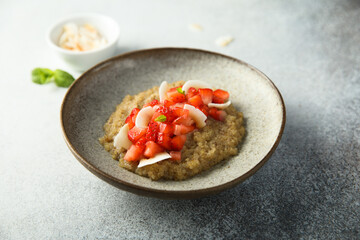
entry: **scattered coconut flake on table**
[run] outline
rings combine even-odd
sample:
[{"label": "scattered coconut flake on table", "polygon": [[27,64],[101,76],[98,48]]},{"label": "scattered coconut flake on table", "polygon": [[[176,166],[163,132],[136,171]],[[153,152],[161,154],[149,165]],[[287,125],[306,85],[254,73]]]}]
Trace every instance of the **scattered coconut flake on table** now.
[{"label": "scattered coconut flake on table", "polygon": [[203,31],[203,27],[201,25],[193,23],[194,24],[189,24],[188,26],[189,30],[196,32],[198,32]]},{"label": "scattered coconut flake on table", "polygon": [[225,47],[231,43],[234,39],[232,36],[228,35],[226,36],[222,36],[220,37],[215,41],[216,45],[223,47]]},{"label": "scattered coconut flake on table", "polygon": [[62,48],[73,51],[87,51],[103,47],[107,44],[107,40],[103,37],[101,35],[95,27],[89,24],[85,24],[81,26],[79,26],[74,23],[68,23],[63,26],[63,31],[59,39],[59,46]]}]

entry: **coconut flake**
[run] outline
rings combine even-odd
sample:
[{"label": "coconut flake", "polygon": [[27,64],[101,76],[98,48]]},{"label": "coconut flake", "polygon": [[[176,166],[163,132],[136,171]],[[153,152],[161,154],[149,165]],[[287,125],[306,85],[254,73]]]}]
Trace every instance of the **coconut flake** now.
[{"label": "coconut flake", "polygon": [[234,39],[232,36],[228,35],[229,36],[222,36],[218,38],[215,42],[216,45],[223,47],[225,47],[231,43]]},{"label": "coconut flake", "polygon": [[137,115],[135,122],[135,126],[140,128],[144,128],[148,127],[148,125],[155,111],[151,106],[149,106],[140,110],[138,114]]},{"label": "coconut flake", "polygon": [[171,157],[167,152],[164,152],[157,154],[155,157],[147,159],[144,159],[140,160],[140,161],[137,167],[139,168],[156,163],[164,160],[167,159],[171,158]]},{"label": "coconut flake", "polygon": [[128,138],[128,133],[129,129],[128,124],[126,124],[120,129],[119,133],[115,136],[114,141],[113,143],[115,148],[121,149],[122,147],[126,149],[129,149],[132,144],[132,143]]},{"label": "coconut flake", "polygon": [[207,116],[200,110],[191,105],[185,103],[184,108],[185,109],[189,110],[189,114],[191,118],[195,121],[196,125],[198,128],[202,128],[202,127],[206,126],[206,122]]},{"label": "coconut flake", "polygon": [[203,31],[203,27],[199,24],[193,23],[194,24],[189,24],[188,26],[189,30],[196,32],[198,32]]},{"label": "coconut flake", "polygon": [[207,83],[203,81],[199,80],[190,80],[186,82],[185,83],[182,88],[182,89],[185,93],[186,94],[189,88],[192,87],[196,89],[201,88],[211,88],[211,86]]},{"label": "coconut flake", "polygon": [[227,102],[222,104],[218,103],[210,103],[209,102],[208,107],[214,107],[220,109],[224,109],[228,107],[229,105],[230,107],[231,102],[229,99]]},{"label": "coconut flake", "polygon": [[163,103],[166,97],[166,93],[168,90],[168,85],[166,81],[163,81],[160,86],[159,89],[159,95],[160,103]]},{"label": "coconut flake", "polygon": [[103,47],[107,44],[107,40],[103,37],[101,35],[96,29],[96,28],[89,24],[85,24],[81,26],[79,26],[74,23],[68,23],[63,26],[63,31],[60,37],[58,42],[59,46],[65,49],[73,51],[87,51]]}]

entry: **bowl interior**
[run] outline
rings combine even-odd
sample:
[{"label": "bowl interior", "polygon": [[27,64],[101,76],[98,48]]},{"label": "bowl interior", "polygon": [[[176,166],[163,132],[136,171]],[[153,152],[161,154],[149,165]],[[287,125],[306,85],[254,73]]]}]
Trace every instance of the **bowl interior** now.
[{"label": "bowl interior", "polygon": [[[74,53],[74,52],[60,48],[58,44],[59,39],[62,32],[63,26],[68,23],[74,23],[77,25],[91,24],[98,30],[101,35],[105,37],[108,43],[107,46],[111,45],[118,40],[119,33],[119,29],[118,24],[114,20],[109,17],[103,15],[88,13],[80,14],[68,17],[56,23],[50,30],[48,36],[50,43],[56,47],[62,50],[67,52]],[[95,51],[93,50],[90,51],[82,52],[75,52],[80,54]],[[94,49],[97,50],[99,49]]]},{"label": "bowl interior", "polygon": [[[276,88],[268,78],[260,72],[243,62],[217,54],[198,50],[180,49],[154,49],[130,53],[113,58],[94,67],[81,76],[73,85],[64,99],[62,111],[62,121],[65,137],[73,151],[84,161],[92,167],[112,178],[112,180],[156,191],[193,191],[224,186],[230,182],[243,180],[254,172],[255,167],[271,154],[274,147],[278,142],[284,125],[284,106],[280,95]],[[163,80],[170,81],[198,79],[210,82],[214,87],[229,90],[232,101],[236,108],[244,113],[247,133],[238,155],[226,161],[203,173],[184,181],[152,181],[148,178],[142,177],[119,167],[117,161],[113,160],[108,152],[103,149],[98,140],[104,134],[103,126],[115,108],[127,94],[134,94],[160,84]]]}]

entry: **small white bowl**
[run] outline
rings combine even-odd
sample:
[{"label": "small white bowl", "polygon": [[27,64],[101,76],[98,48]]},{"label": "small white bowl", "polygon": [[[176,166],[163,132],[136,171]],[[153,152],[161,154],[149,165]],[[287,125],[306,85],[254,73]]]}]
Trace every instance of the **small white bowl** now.
[{"label": "small white bowl", "polygon": [[[119,38],[119,27],[116,21],[107,16],[102,15],[93,13],[81,13],[83,14],[78,14],[67,17],[59,21],[51,27],[47,35],[47,39],[48,43],[53,50],[71,67],[75,70],[84,71],[88,69],[98,63],[114,55],[117,47],[117,43]],[[81,52],[77,52],[61,48],[58,44],[59,38],[61,34],[64,25],[71,22],[78,25],[82,25],[87,23],[93,25],[99,32],[107,41],[106,46],[97,49]]]}]

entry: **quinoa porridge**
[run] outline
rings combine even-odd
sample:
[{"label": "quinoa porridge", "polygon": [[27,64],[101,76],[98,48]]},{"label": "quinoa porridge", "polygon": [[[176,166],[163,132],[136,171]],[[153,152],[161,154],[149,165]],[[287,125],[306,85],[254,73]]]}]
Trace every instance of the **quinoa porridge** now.
[{"label": "quinoa porridge", "polygon": [[[146,104],[159,100],[159,87],[154,87],[145,91],[139,93],[133,96],[127,95],[112,114],[104,126],[104,130],[105,134],[99,140],[106,150],[110,152],[113,158],[119,162],[119,166],[142,176],[148,177],[154,180],[162,179],[177,180],[183,180],[209,169],[216,164],[233,156],[238,154],[238,148],[245,134],[245,130],[243,122],[243,114],[237,111],[232,104],[221,110],[210,110],[206,105],[204,109],[202,103],[193,102],[192,97],[188,97],[189,91],[185,94],[181,89],[177,88],[177,91],[185,96],[189,105],[193,103],[197,108],[206,113],[211,112],[206,119],[206,125],[202,127],[196,122],[183,127],[179,131],[187,130],[181,139],[185,138],[184,143],[180,143],[181,147],[178,148],[179,141],[172,142],[174,138],[178,137],[176,131],[171,141],[170,147],[159,141],[160,131],[154,141],[159,144],[161,148],[169,152],[172,157],[142,167],[138,167],[140,161],[133,161],[133,158],[125,157],[127,152],[130,151],[123,147],[114,147],[114,140],[119,131],[125,124],[134,108],[141,109]],[[168,84],[168,88],[173,89],[177,86],[186,86],[183,81]],[[169,120],[169,116],[164,113],[164,115],[160,115],[154,120],[161,121],[165,121],[161,117],[165,115]],[[157,122],[161,125],[167,122]],[[133,141],[131,145],[139,144]],[[200,98],[195,96],[194,101]],[[205,95],[201,95],[203,101]],[[146,155],[147,147],[144,154]],[[131,161],[124,159],[131,159]]]}]

